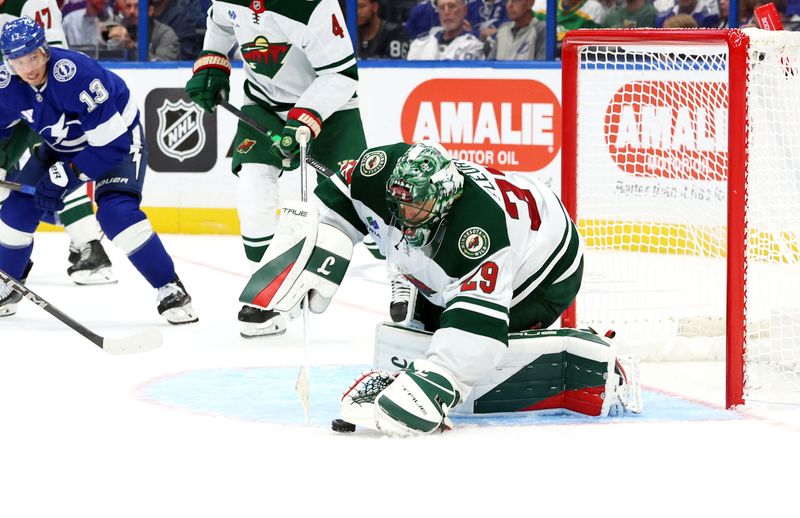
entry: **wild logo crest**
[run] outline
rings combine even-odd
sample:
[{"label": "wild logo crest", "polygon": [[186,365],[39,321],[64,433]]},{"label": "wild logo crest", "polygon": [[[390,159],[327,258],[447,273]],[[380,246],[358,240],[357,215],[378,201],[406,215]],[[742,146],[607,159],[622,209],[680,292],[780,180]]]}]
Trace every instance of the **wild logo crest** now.
[{"label": "wild logo crest", "polygon": [[255,73],[273,78],[283,65],[283,62],[292,45],[288,43],[279,43],[269,42],[265,36],[258,36],[251,42],[241,44],[241,50],[243,58]]}]

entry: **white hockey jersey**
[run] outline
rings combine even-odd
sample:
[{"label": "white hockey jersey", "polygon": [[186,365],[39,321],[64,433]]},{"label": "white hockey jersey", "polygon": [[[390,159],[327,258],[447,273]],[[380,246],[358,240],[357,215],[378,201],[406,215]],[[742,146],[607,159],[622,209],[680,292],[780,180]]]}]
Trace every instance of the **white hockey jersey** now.
[{"label": "white hockey jersey", "polygon": [[20,17],[25,16],[29,17],[37,21],[45,30],[45,35],[46,39],[50,45],[63,48],[67,48],[67,44],[62,25],[62,15],[55,0],[6,0],[0,8],[0,33],[2,32],[2,28],[7,22]]},{"label": "white hockey jersey", "polygon": [[473,163],[456,160],[455,165],[465,177],[464,192],[453,207],[432,245],[420,248],[409,247],[392,218],[385,199],[386,184],[395,164],[410,145],[403,143],[366,149],[349,175],[321,179],[313,194],[323,222],[339,228],[356,244],[369,234],[395,271],[403,274],[427,300],[443,309],[439,329],[433,334],[427,357],[448,368],[465,384],[472,385],[494,368],[506,350],[512,311],[538,288],[559,283],[577,271],[582,262],[583,246],[580,236],[555,193],[528,175],[509,176]]},{"label": "white hockey jersey", "polygon": [[295,107],[312,109],[325,119],[338,110],[356,108],[357,67],[353,47],[337,0],[274,0],[270,2],[255,0],[214,1],[209,11],[204,49],[226,55],[238,44],[245,63],[244,67],[246,78],[244,89],[248,103],[269,107],[276,112],[283,112]]}]

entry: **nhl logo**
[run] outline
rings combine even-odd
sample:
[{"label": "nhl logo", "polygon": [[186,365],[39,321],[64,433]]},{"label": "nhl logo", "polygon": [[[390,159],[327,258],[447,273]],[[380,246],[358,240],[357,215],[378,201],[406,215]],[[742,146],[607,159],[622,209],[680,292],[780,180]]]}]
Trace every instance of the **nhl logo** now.
[{"label": "nhl logo", "polygon": [[157,144],[162,153],[181,162],[187,159],[197,156],[202,150],[205,144],[206,136],[203,124],[203,113],[201,108],[194,104],[181,99],[173,102],[165,98],[163,104],[157,110],[158,117]]}]

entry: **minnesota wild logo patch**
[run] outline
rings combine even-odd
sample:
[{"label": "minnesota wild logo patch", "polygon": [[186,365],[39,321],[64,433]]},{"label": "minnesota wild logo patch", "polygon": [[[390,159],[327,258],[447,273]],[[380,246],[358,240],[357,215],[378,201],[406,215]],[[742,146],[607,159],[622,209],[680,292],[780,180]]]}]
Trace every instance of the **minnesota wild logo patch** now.
[{"label": "minnesota wild logo patch", "polygon": [[490,237],[486,231],[479,227],[471,227],[464,231],[459,238],[459,250],[463,256],[469,259],[477,259],[484,256],[489,251],[490,245]]},{"label": "minnesota wild logo patch", "polygon": [[369,177],[374,175],[381,171],[385,167],[387,160],[387,154],[383,151],[372,151],[365,154],[362,160],[361,173],[364,177]]},{"label": "minnesota wild logo patch", "polygon": [[284,60],[292,45],[287,42],[269,42],[265,36],[258,36],[251,42],[241,44],[241,51],[244,60],[252,70],[258,74],[265,75],[272,78],[283,65]]},{"label": "minnesota wild logo patch", "polygon": [[251,139],[245,138],[237,147],[237,152],[241,154],[245,154],[249,152],[256,143],[256,141]]}]

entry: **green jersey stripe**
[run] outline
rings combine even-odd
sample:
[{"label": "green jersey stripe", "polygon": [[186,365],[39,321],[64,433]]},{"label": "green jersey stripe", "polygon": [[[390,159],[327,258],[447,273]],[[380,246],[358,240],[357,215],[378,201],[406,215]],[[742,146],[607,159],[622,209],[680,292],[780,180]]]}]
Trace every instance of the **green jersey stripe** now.
[{"label": "green jersey stripe", "polygon": [[507,319],[495,318],[491,316],[473,311],[462,309],[458,307],[454,307],[443,312],[440,321],[440,328],[454,328],[465,332],[495,340],[503,344],[507,344],[508,334],[508,323]]},{"label": "green jersey stripe", "polygon": [[289,110],[295,106],[291,103],[281,103],[273,99],[260,87],[255,83],[248,79],[244,83],[244,90],[247,97],[257,104],[271,111],[280,112]]},{"label": "green jersey stripe", "polygon": [[487,309],[502,313],[508,314],[508,308],[500,304],[474,298],[473,297],[457,296],[450,300],[447,305],[447,309],[457,304],[462,305],[474,305],[481,306]]},{"label": "green jersey stripe", "polygon": [[341,67],[344,70],[356,65],[355,56],[352,54],[347,57],[343,59],[333,63],[319,67],[315,67],[314,70],[318,72],[325,70],[330,70]]},{"label": "green jersey stripe", "polygon": [[561,240],[553,253],[547,259],[542,267],[518,287],[514,289],[512,297],[516,299],[521,293],[529,292],[541,283],[544,278],[567,251],[573,243],[573,241],[577,242],[572,236],[576,231],[572,223],[564,211],[563,206],[561,209],[566,222],[565,230]]}]

